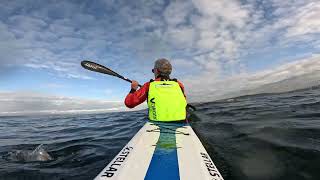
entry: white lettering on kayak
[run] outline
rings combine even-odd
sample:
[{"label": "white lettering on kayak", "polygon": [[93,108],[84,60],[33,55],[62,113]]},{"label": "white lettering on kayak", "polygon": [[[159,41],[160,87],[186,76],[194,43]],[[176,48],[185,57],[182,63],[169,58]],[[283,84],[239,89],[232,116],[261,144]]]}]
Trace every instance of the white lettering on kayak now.
[{"label": "white lettering on kayak", "polygon": [[120,165],[121,166],[126,159],[133,148],[133,147],[128,146],[128,147],[123,148],[121,152],[121,153],[118,154],[118,155],[112,163],[113,164],[111,164],[106,168],[101,176],[102,177],[107,177],[109,178],[113,176],[118,169]]},{"label": "white lettering on kayak", "polygon": [[220,174],[214,165],[208,154],[206,153],[201,152],[200,155],[201,153],[201,157],[202,157],[205,164],[210,175],[215,179],[212,180],[222,180],[222,178]]}]

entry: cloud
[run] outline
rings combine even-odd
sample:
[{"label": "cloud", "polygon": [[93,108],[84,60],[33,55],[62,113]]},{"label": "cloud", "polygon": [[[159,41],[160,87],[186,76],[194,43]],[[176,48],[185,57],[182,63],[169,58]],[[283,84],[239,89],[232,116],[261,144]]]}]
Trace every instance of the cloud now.
[{"label": "cloud", "polygon": [[[285,35],[286,39],[296,36],[319,32],[318,25],[318,14],[319,1],[298,1],[282,2],[278,0],[257,2],[252,0],[245,3],[237,0],[225,1],[195,0],[181,1],[171,1],[167,4],[162,0],[150,1],[140,0],[128,3],[112,1],[96,1],[89,6],[86,2],[78,3],[64,2],[39,4],[37,9],[12,3],[9,5],[30,11],[9,17],[9,22],[2,22],[9,26],[14,34],[14,41],[24,44],[22,51],[28,54],[25,49],[36,49],[43,48],[50,52],[52,59],[60,59],[62,54],[73,62],[80,60],[75,58],[83,56],[93,59],[102,59],[108,54],[118,53],[128,57],[138,55],[142,60],[155,59],[162,54],[166,56],[180,58],[187,55],[190,62],[198,53],[215,53],[215,58],[207,61],[230,61],[231,66],[234,61],[241,61],[241,54],[262,44],[267,45],[270,39],[284,39],[279,35]],[[23,61],[29,61],[32,57],[27,55]],[[9,34],[10,30],[5,30],[4,34]],[[76,53],[78,57],[73,57]]]},{"label": "cloud", "polygon": [[316,33],[320,33],[320,4],[318,3],[312,2],[302,7],[300,12],[299,12],[295,15],[294,19],[296,19],[296,23],[295,25],[288,28],[287,32],[287,36],[291,37],[292,36],[304,35],[309,34]]},{"label": "cloud", "polygon": [[[46,94],[41,94],[33,92],[0,92],[0,115],[16,115],[39,114],[50,114],[73,113],[100,113],[107,112],[124,111],[128,111],[129,109],[125,107],[123,102],[115,101],[93,100],[74,98],[59,96],[54,96]],[[142,105],[135,109],[136,110],[143,109],[147,107],[144,105]]]},{"label": "cloud", "polygon": [[[10,26],[14,26],[16,31],[17,30],[26,32],[31,31],[40,31],[46,27],[47,25],[47,23],[41,19],[25,16],[19,15],[15,15],[17,16],[11,16],[8,20],[9,27]],[[21,31],[20,33],[22,33]]]},{"label": "cloud", "polygon": [[[33,1],[29,2],[3,1],[0,6],[0,58],[1,64],[0,71],[14,65],[46,72],[59,77],[90,80],[94,79],[78,66],[81,59],[91,59],[118,69],[124,69],[129,72],[133,72],[136,77],[143,79],[152,66],[153,60],[163,56],[172,59],[175,69],[175,75],[179,78],[185,80],[190,90],[189,97],[196,97],[200,94],[217,97],[219,95],[223,96],[226,91],[240,91],[248,87],[254,88],[259,85],[298,75],[296,71],[287,70],[283,71],[272,71],[272,74],[262,75],[270,70],[261,67],[262,72],[256,72],[253,67],[247,67],[248,61],[253,61],[257,64],[268,64],[270,68],[285,64],[286,55],[281,55],[287,53],[291,56],[301,56],[301,54],[310,54],[306,58],[317,67],[317,62],[312,60],[311,54],[320,53],[320,8],[320,2],[316,0],[285,1],[281,0],[264,0],[260,1],[252,0],[243,1],[237,0],[220,1],[204,0],[178,0],[174,1],[154,0],[147,1],[143,0],[123,1],[98,0],[96,1],[82,1],[77,3],[69,1]],[[305,63],[304,59],[297,59],[297,62]],[[205,86],[194,82],[209,83]],[[270,59],[259,58],[270,55]],[[222,84],[227,88],[221,89]],[[266,63],[261,61],[271,61]]]},{"label": "cloud", "polygon": [[[198,78],[186,80],[184,82],[187,90],[192,96],[188,100],[195,102],[211,101],[226,98],[234,97],[251,94],[282,92],[288,91],[320,85],[320,53],[311,57],[296,60],[295,62],[288,63],[278,67],[251,74],[246,73],[226,78],[222,80],[218,80],[205,78],[199,80]],[[268,89],[261,88],[263,87],[268,87]]]},{"label": "cloud", "polygon": [[188,1],[173,1],[165,8],[164,15],[164,19],[166,23],[170,26],[174,26],[173,27],[178,25],[187,23],[187,18],[189,14],[188,14],[192,9],[192,3]]},{"label": "cloud", "polygon": [[272,46],[277,46],[281,48],[292,47],[299,45],[298,43],[304,42],[307,46],[311,41],[318,39],[320,31],[319,26],[319,11],[320,3],[315,0],[290,1],[271,0],[273,1],[266,1],[273,7],[266,11],[265,10],[264,16],[268,15],[271,17],[268,19],[260,17],[262,23],[258,29],[252,33],[253,40],[261,39],[259,40],[260,46],[266,46],[266,42],[267,43],[273,42]]},{"label": "cloud", "polygon": [[[79,61],[86,57],[90,57],[98,59],[100,49],[105,47],[108,43],[106,40],[95,40],[99,34],[99,29],[93,32],[87,30],[87,34],[96,33],[95,39],[88,40],[85,34],[80,34],[76,31],[84,27],[89,27],[95,24],[95,18],[91,15],[82,13],[76,10],[77,5],[65,2],[60,8],[56,7],[54,3],[49,3],[45,6],[38,5],[40,9],[28,7],[30,6],[21,7],[19,15],[9,16],[7,21],[0,21],[0,37],[1,41],[0,45],[1,61],[5,66],[1,67],[2,69],[7,67],[16,65],[30,68],[41,69],[51,72],[57,71],[59,73],[52,73],[62,77],[88,79],[92,79],[83,73],[80,69]],[[63,11],[65,15],[62,19],[54,13],[55,10],[59,12]],[[12,12],[16,4],[12,3]],[[74,9],[74,13],[68,12]],[[28,9],[28,13],[24,12]],[[101,31],[104,27],[100,27]]]},{"label": "cloud", "polygon": [[74,63],[62,62],[57,61],[57,62],[48,61],[44,63],[42,62],[41,64],[39,61],[35,61],[30,63],[24,64],[25,67],[27,67],[35,69],[40,69],[45,70],[49,72],[51,71],[56,72],[59,76],[64,77],[70,78],[81,79],[89,80],[93,79],[93,78],[89,76],[83,75],[80,73],[76,73],[80,70],[76,67],[80,65]]}]

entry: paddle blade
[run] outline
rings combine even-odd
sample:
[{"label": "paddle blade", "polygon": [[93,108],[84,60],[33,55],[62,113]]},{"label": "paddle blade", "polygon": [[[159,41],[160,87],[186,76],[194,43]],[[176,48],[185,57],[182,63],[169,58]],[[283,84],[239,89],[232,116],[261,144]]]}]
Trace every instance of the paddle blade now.
[{"label": "paddle blade", "polygon": [[[81,62],[81,66],[86,69],[97,72],[113,76],[117,77],[131,83],[133,82],[129,79],[122,76],[108,68],[104,66],[91,61],[90,61],[85,60]],[[140,84],[137,86],[142,87]]]},{"label": "paddle blade", "polygon": [[97,72],[110,75],[118,77],[119,77],[121,76],[117,73],[106,67],[96,63],[89,61],[85,60],[81,62],[81,66],[85,68],[86,69]]}]

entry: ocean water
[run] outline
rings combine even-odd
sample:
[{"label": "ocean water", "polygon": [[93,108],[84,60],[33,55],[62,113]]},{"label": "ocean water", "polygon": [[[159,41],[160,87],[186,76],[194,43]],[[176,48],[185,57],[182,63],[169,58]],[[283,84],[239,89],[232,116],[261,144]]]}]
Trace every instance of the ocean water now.
[{"label": "ocean water", "polygon": [[[241,97],[214,102],[197,104],[198,111],[191,115],[192,126],[220,171],[226,180],[281,180],[285,179],[296,180],[320,180],[320,87],[292,92],[277,94],[265,94]],[[142,111],[84,115],[62,115],[34,116],[0,117],[0,180],[48,180],[73,179],[78,180],[93,179],[112,159],[143,125],[146,121],[147,111]],[[32,150],[40,144],[44,144],[46,150],[55,160],[40,162],[34,161],[30,162],[13,160],[8,158],[8,154],[20,150]]]}]

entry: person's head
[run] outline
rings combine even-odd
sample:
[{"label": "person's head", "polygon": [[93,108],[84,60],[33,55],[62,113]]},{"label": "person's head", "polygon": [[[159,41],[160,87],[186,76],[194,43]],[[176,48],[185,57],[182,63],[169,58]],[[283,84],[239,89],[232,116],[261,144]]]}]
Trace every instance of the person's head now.
[{"label": "person's head", "polygon": [[152,69],[153,74],[154,72],[155,78],[156,78],[160,76],[161,77],[169,78],[170,75],[172,70],[172,66],[169,61],[170,60],[164,59],[166,58],[162,58],[157,60],[156,60],[154,65],[154,69]]}]

